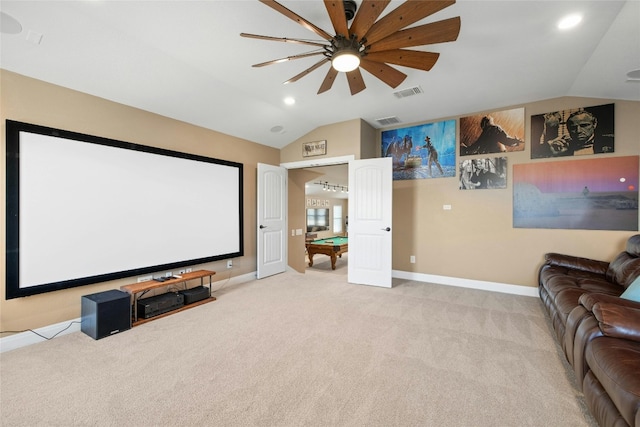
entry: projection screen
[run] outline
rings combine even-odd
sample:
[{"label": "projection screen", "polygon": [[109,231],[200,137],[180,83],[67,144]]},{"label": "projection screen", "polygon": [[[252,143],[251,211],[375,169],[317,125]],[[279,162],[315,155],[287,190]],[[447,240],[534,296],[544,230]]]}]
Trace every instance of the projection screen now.
[{"label": "projection screen", "polygon": [[243,255],[243,164],[7,120],[7,144],[6,295],[8,299],[181,267]]}]

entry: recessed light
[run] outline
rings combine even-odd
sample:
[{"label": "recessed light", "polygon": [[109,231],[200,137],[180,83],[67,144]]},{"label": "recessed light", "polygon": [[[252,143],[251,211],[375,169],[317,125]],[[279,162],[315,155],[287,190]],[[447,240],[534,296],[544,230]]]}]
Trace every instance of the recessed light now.
[{"label": "recessed light", "polygon": [[578,25],[582,20],[582,16],[578,14],[573,14],[567,16],[560,20],[558,24],[558,28],[564,30],[572,28]]},{"label": "recessed light", "polygon": [[273,127],[269,130],[273,133],[278,133],[283,134],[285,131],[283,126],[279,125]]},{"label": "recessed light", "polygon": [[284,99],[284,103],[288,105],[294,105],[296,101],[295,100],[293,97],[287,97]]}]

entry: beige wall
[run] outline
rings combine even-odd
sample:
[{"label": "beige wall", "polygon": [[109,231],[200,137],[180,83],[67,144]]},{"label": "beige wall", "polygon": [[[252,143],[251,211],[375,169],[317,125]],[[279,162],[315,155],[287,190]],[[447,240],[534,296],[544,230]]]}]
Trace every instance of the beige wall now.
[{"label": "beige wall", "polygon": [[[3,156],[6,151],[5,120],[9,119],[125,141],[244,163],[244,256],[234,260],[234,267],[230,273],[236,275],[256,271],[256,175],[257,163],[279,164],[279,150],[181,122],[9,72],[0,69],[0,112]],[[0,286],[0,329],[5,330],[18,330],[41,327],[79,317],[81,296],[87,294],[120,287],[136,280],[131,278],[5,301],[5,285]],[[229,273],[223,261],[193,267],[216,270],[219,274],[213,277],[219,280],[229,278]],[[2,161],[1,177],[6,180],[5,161]],[[1,278],[5,279],[5,260],[3,256]],[[5,228],[2,227],[1,243],[5,246]],[[5,223],[6,210],[3,203],[2,223]],[[5,184],[1,191],[5,200]]]},{"label": "beige wall", "polygon": [[[289,144],[281,150],[280,161],[284,163],[311,160],[321,160],[327,158],[337,157],[349,155],[354,155],[356,159],[360,159],[360,151],[362,128],[362,119],[351,120],[319,127],[295,141]],[[306,158],[302,156],[302,144],[305,142],[320,141],[318,140],[327,140],[327,154],[322,156],[315,156]]]},{"label": "beige wall", "polygon": [[303,273],[306,267],[304,249],[306,224],[304,200],[305,200],[305,184],[318,178],[322,174],[304,169],[294,169],[288,171],[288,228],[291,230],[301,229],[303,234],[292,236],[289,230],[288,244],[288,266],[297,271]]},{"label": "beige wall", "polygon": [[[510,182],[505,190],[459,191],[457,177],[394,182],[393,269],[404,271],[536,287],[537,270],[546,252],[554,251],[607,260],[623,249],[626,239],[634,232],[569,230],[514,229],[511,224],[512,189]],[[379,156],[380,133],[359,119],[321,127],[279,151],[260,145],[4,71],[0,71],[0,117],[2,121],[2,152],[5,153],[5,120],[10,119],[244,163],[245,256],[235,261],[232,273],[236,275],[254,271],[256,267],[255,217],[256,207],[256,163],[275,164],[303,160],[301,142],[327,139],[327,157],[354,155],[356,159]],[[4,285],[0,287],[0,327],[4,330],[35,328],[79,317],[81,295],[116,288],[132,281],[125,279],[6,301]],[[510,175],[515,163],[530,163],[529,116],[555,110],[616,102],[616,156],[640,155],[640,102],[595,99],[560,98],[526,104],[526,151],[508,154]],[[305,229],[305,205],[304,184],[317,176],[304,171],[293,171],[289,172],[289,229]],[[304,271],[304,236],[289,236],[289,265],[296,270]],[[217,279],[228,278],[223,262],[198,266],[219,271]],[[410,255],[416,255],[416,264],[409,264]],[[443,211],[443,204],[450,204],[453,210]],[[1,220],[4,224],[6,212],[3,207]],[[5,277],[4,258],[0,274]],[[4,160],[0,174],[5,179]],[[5,245],[4,226],[1,241]],[[424,121],[439,121],[447,117]]]},{"label": "beige wall", "polygon": [[[609,260],[623,249],[627,238],[636,233],[627,231],[549,230],[512,228],[512,187],[509,179],[506,190],[489,190],[467,191],[458,190],[458,177],[418,180],[395,181],[393,185],[393,270],[537,287],[537,271],[546,252],[558,252],[605,260]],[[549,161],[567,161],[560,159],[530,160],[530,116],[557,110],[606,104],[615,101],[615,156],[640,155],[640,102],[576,98],[561,98],[525,104],[526,142],[525,152],[507,153],[509,178],[515,164]],[[410,264],[410,255],[416,255],[416,264]],[[452,210],[442,210],[445,204],[452,205]],[[474,158],[485,156],[468,156]]]},{"label": "beige wall", "polygon": [[378,137],[379,131],[374,128],[362,119],[361,123],[360,148],[360,159],[376,158],[381,156],[381,151],[380,142]]},{"label": "beige wall", "polygon": [[[546,252],[554,251],[598,259],[609,260],[623,249],[627,238],[636,233],[623,231],[524,229],[512,227],[512,188],[510,180],[505,190],[462,191],[458,189],[458,177],[396,181],[393,185],[393,253],[392,269],[400,271],[533,287],[537,286],[537,271]],[[546,161],[565,161],[561,159],[530,160],[530,116],[563,109],[615,103],[615,116],[616,156],[640,155],[640,102],[565,97],[514,106],[506,106],[500,110],[525,107],[525,151],[507,154],[510,177],[515,164]],[[346,140],[353,132],[351,121],[317,128],[313,133],[313,139]],[[381,131],[374,131],[376,142],[373,147],[365,145],[371,137],[370,126],[365,122],[361,129],[360,149],[355,158],[379,157]],[[304,216],[304,210],[300,208],[304,193],[289,194],[289,215],[290,221]],[[282,151],[292,154],[294,145],[297,156],[281,157],[283,162],[301,161],[299,146],[304,138],[289,145]],[[299,258],[304,249],[302,239],[290,240],[289,257]],[[460,118],[456,116],[426,120],[422,123]],[[410,264],[410,255],[416,256],[416,263]],[[451,210],[442,210],[445,204],[453,206]],[[400,125],[404,128],[418,123]],[[485,156],[470,156],[464,158],[476,158]]]}]

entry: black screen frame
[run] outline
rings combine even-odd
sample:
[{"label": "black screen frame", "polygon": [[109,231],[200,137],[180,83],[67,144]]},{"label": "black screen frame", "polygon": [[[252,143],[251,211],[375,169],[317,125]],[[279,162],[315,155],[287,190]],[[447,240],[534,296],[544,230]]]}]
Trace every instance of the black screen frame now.
[{"label": "black screen frame", "polygon": [[[236,258],[244,255],[244,223],[243,164],[241,163],[170,150],[75,132],[11,120],[6,120],[6,266],[6,292],[5,296],[6,300],[109,281],[139,275],[145,275],[159,271],[184,267],[226,259]],[[196,162],[202,162],[220,165],[237,169],[238,189],[237,199],[238,219],[238,250],[190,259],[153,265],[144,265],[140,267],[43,284],[25,287],[20,287],[20,136],[21,132],[43,135],[101,145],[115,148],[178,158]]]}]

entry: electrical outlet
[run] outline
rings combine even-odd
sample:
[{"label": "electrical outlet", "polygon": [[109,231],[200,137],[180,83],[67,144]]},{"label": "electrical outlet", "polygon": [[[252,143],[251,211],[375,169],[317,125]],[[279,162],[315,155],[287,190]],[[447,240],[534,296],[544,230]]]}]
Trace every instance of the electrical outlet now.
[{"label": "electrical outlet", "polygon": [[232,260],[228,260],[227,263],[227,267],[228,269],[232,268],[233,264],[233,261]]},{"label": "electrical outlet", "polygon": [[410,263],[415,263],[415,259],[416,260],[414,255],[411,255],[410,258]]},{"label": "electrical outlet", "polygon": [[172,275],[172,272],[166,272],[165,275],[165,277],[172,277],[173,273]]},{"label": "electrical outlet", "polygon": [[186,273],[188,273],[192,272],[192,268],[186,268]]},{"label": "electrical outlet", "polygon": [[148,276],[144,276],[138,277],[137,282],[139,283],[147,281],[149,281],[153,280],[153,275],[146,275]]},{"label": "electrical outlet", "polygon": [[185,273],[187,271],[184,269],[182,269],[178,271],[178,275],[181,275]]}]

